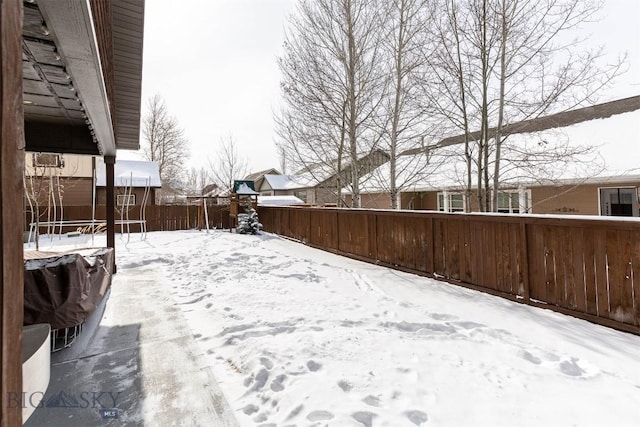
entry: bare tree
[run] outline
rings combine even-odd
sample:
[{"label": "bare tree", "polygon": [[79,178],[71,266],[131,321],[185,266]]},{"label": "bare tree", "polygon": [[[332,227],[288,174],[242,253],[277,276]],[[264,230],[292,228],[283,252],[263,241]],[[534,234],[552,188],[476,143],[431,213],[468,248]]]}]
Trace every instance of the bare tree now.
[{"label": "bare tree", "polygon": [[428,153],[423,152],[415,156],[409,161],[401,161],[400,157],[404,151],[421,146],[424,142],[425,125],[424,114],[421,104],[418,81],[420,75],[424,73],[428,56],[427,50],[434,44],[428,37],[432,34],[428,31],[435,3],[424,0],[389,0],[381,13],[383,34],[381,45],[385,60],[379,66],[384,67],[389,80],[385,99],[382,104],[383,136],[380,144],[389,156],[388,168],[377,169],[380,173],[383,169],[387,177],[377,177],[389,194],[392,209],[398,209],[398,195],[402,189],[423,179],[427,171]]},{"label": "bare tree", "polygon": [[239,153],[235,140],[230,134],[227,138],[221,138],[214,160],[209,159],[209,167],[210,175],[216,182],[223,191],[231,192],[233,188],[233,182],[237,179],[241,179],[247,175],[248,167],[247,157]]},{"label": "bare tree", "polygon": [[[507,136],[501,130],[508,124],[574,108],[585,103],[592,103],[602,88],[621,72],[622,60],[612,65],[601,65],[602,50],[590,50],[583,48],[582,41],[571,37],[572,31],[593,19],[603,2],[592,0],[446,0],[434,29],[439,36],[438,50],[430,70],[438,88],[431,100],[440,116],[468,136],[473,130],[480,129],[480,136],[473,141],[465,137],[465,153],[467,165],[466,198],[470,198],[472,170],[477,176],[476,189],[480,210],[496,210],[497,196],[501,183],[503,148]],[[547,146],[548,153],[559,152],[558,156],[567,154],[561,143],[556,150]],[[573,154],[577,159],[583,150],[578,148]]]},{"label": "bare tree", "polygon": [[143,154],[147,160],[157,162],[162,183],[163,192],[174,191],[179,188],[184,170],[184,163],[189,155],[189,144],[184,134],[184,130],[180,127],[176,118],[170,114],[164,100],[157,94],[148,100],[148,111],[143,120],[143,133],[144,137]]},{"label": "bare tree", "polygon": [[[48,233],[55,234],[56,222],[64,220],[64,192],[74,188],[78,181],[74,176],[78,171],[78,159],[66,159],[62,154],[33,153],[26,158],[23,180],[23,186],[31,218],[30,222],[34,222],[35,241],[36,249],[39,249],[39,232],[42,221],[46,220]],[[60,232],[62,228],[58,225]]]},{"label": "bare tree", "polygon": [[[285,107],[276,117],[280,146],[284,148],[293,163],[299,164],[309,171],[337,177],[336,192],[338,199],[343,185],[341,173],[347,164],[357,165],[359,158],[375,150],[380,137],[374,125],[383,97],[385,79],[381,68],[378,63],[380,59],[380,6],[382,2],[378,0],[304,0],[299,3],[297,14],[291,21],[291,29],[286,38],[283,57],[278,60],[283,77],[281,83]],[[360,167],[351,167],[349,181],[353,206],[360,207]]]},{"label": "bare tree", "polygon": [[211,183],[211,179],[209,171],[205,167],[195,168],[197,167],[192,167],[186,172],[182,186],[182,187],[186,194],[193,195],[201,195],[202,191],[204,187]]}]

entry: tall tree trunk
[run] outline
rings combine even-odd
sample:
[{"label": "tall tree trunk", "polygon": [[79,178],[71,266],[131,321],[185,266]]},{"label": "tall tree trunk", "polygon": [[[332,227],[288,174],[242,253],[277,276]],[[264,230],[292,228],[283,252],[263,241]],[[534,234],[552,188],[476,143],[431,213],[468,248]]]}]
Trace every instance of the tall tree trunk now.
[{"label": "tall tree trunk", "polygon": [[352,199],[352,207],[358,208],[361,206],[360,201],[359,174],[357,144],[357,126],[356,122],[357,118],[356,93],[356,44],[354,32],[354,25],[352,11],[352,4],[351,0],[347,0],[346,5],[348,48],[348,68],[347,72],[348,84],[349,110],[348,125],[349,141],[350,147]]},{"label": "tall tree trunk", "polygon": [[504,110],[507,60],[506,59],[506,44],[508,36],[507,14],[506,5],[506,0],[502,0],[501,7],[502,28],[501,35],[500,58],[500,67],[501,65],[500,78],[499,107],[497,128],[495,138],[495,157],[493,183],[492,211],[497,213],[498,207],[498,198],[500,179],[500,165],[501,157],[502,131],[504,116]]}]

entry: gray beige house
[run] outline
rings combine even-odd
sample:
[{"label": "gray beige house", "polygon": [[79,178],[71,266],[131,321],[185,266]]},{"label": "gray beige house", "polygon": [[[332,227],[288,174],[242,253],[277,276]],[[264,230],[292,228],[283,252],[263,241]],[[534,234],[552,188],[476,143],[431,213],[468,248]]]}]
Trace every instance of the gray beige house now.
[{"label": "gray beige house", "polygon": [[[52,194],[56,199],[56,204],[62,204],[66,206],[91,206],[95,196],[97,205],[106,205],[106,169],[105,164],[94,156],[70,154],[50,153],[25,153],[25,191],[27,197],[37,198],[41,204],[46,205],[46,201]],[[115,198],[116,206],[127,205],[133,206],[140,205],[145,198],[147,205],[155,205],[155,193],[161,186],[158,165],[154,162],[131,160],[117,160],[114,169]],[[147,191],[149,196],[144,197]]]},{"label": "gray beige house", "polygon": [[[497,204],[499,212],[509,213],[562,214],[616,216],[639,216],[640,192],[640,96],[601,104],[518,123],[505,127],[512,149],[511,155],[505,158]],[[418,209],[454,212],[478,211],[477,199],[473,193],[470,198],[470,206],[466,206],[464,179],[466,168],[461,154],[463,137],[457,136],[444,139],[430,147],[434,154],[429,160],[434,166],[425,163],[422,167],[430,171],[401,190],[398,204],[401,209]],[[388,209],[392,205],[387,189],[388,165],[382,165],[367,178],[369,183],[361,192],[362,207]],[[560,156],[552,161],[523,161],[515,153],[526,156],[535,151],[542,159],[546,149],[556,143],[567,146],[590,145],[594,148],[580,161],[568,161]],[[400,163],[418,162],[414,156],[420,154],[417,150],[401,156]],[[350,192],[345,187],[344,192],[347,198]],[[477,139],[477,132],[470,136]]]}]

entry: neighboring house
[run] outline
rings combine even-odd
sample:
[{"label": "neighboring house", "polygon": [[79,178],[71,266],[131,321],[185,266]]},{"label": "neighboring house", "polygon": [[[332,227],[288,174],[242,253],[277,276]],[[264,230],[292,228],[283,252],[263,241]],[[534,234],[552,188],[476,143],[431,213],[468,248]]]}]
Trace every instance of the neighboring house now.
[{"label": "neighboring house", "polygon": [[[510,169],[506,160],[497,203],[499,212],[516,213],[639,216],[640,194],[640,96],[624,99],[517,123],[506,127],[512,146],[519,147],[541,145],[558,137],[570,144],[591,145],[598,146],[599,161],[592,163],[567,163],[559,159],[554,163],[526,166],[515,164]],[[460,154],[462,138],[458,136],[445,139],[429,148],[448,160],[427,177],[401,192],[399,206],[403,209],[422,209],[455,212],[465,211],[464,182],[465,166]],[[362,207],[377,208],[390,208],[390,199],[380,178],[389,175],[383,169],[389,165],[382,165],[382,173],[373,174],[361,197]],[[476,195],[472,193],[470,211],[478,211]],[[408,162],[412,161],[411,153],[406,153],[400,161]],[[348,198],[348,188],[344,192]]]},{"label": "neighboring house", "polygon": [[262,181],[262,186],[257,188],[257,190],[261,196],[294,196],[304,202],[314,203],[313,201],[314,193],[312,184],[309,180],[302,176],[294,175],[271,175],[267,174]]},{"label": "neighboring house", "polygon": [[[130,206],[137,206],[141,205],[148,187],[147,205],[156,205],[156,192],[161,186],[158,163],[149,161],[119,160],[115,163],[114,180],[116,191],[116,205],[119,206],[126,204]],[[106,190],[105,167],[103,163],[98,163],[96,170],[97,205],[105,204],[106,200]]]},{"label": "neighboring house", "polygon": [[[93,186],[93,165],[97,162],[93,156],[88,156],[68,154],[34,153],[25,153],[25,196],[31,198],[32,203],[36,199],[41,206],[48,205],[47,199],[53,194],[56,205],[62,204],[68,206],[87,206],[92,204]],[[102,162],[101,158],[98,162]]]},{"label": "neighboring house", "polygon": [[[101,205],[106,204],[106,196],[105,165],[103,161],[92,156],[69,154],[37,153],[27,153],[25,159],[25,191],[32,199],[36,196],[41,207],[49,204],[46,200],[53,194],[56,205],[71,206],[91,206],[94,195],[94,175],[96,182],[96,204]],[[149,185],[148,205],[155,204],[155,192],[161,185],[157,163],[144,161],[118,160],[115,165],[114,177],[116,192],[116,207],[125,203],[125,189],[128,188],[133,177],[133,185],[131,193],[128,197],[129,205],[140,205],[144,197],[145,188]]]},{"label": "neighboring house", "polygon": [[[616,216],[639,216],[640,184],[640,175],[627,175],[625,176],[603,176],[580,179],[566,179],[547,184],[539,182],[523,183],[518,187],[505,187],[499,192],[498,212],[509,213],[562,214]],[[465,211],[465,203],[464,192],[459,188],[426,188],[402,193],[402,209],[420,209],[459,212]],[[471,211],[477,211],[477,200],[474,193],[471,198]]]},{"label": "neighboring house", "polygon": [[261,188],[264,180],[265,175],[281,175],[281,172],[274,168],[270,168],[265,170],[248,174],[243,180],[249,180],[254,182],[254,188],[257,189]]},{"label": "neighboring house", "polygon": [[[340,203],[338,203],[339,188],[346,186],[348,187],[351,180],[352,170],[352,166],[350,160],[344,159],[342,163],[340,173],[336,172],[337,166],[335,161],[311,165],[298,172],[295,176],[295,188],[289,187],[288,190],[296,190],[285,194],[293,194],[300,198],[308,204],[325,205],[350,205],[346,201],[342,194],[340,194]],[[357,165],[359,174],[363,178],[388,161],[388,155],[381,150],[375,150],[359,157]],[[366,183],[366,179],[361,179],[362,184]]]}]

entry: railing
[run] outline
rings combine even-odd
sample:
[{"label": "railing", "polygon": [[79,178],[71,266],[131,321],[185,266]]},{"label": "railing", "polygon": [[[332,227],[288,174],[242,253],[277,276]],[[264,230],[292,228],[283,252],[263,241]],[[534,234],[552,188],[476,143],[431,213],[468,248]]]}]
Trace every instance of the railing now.
[{"label": "railing", "polygon": [[[146,227],[147,231],[169,231],[205,228],[205,217],[201,207],[195,206],[179,206],[153,205],[147,207],[145,213]],[[207,209],[210,228],[229,228],[229,206],[223,205],[209,205]],[[92,206],[64,206],[63,221],[79,221],[92,219]],[[133,222],[140,219],[140,206],[132,206],[129,212],[128,219]],[[105,221],[106,213],[105,206],[99,204],[96,208],[95,218]],[[140,232],[140,224],[133,224],[129,226],[130,232]],[[31,220],[30,212],[26,211],[25,216],[25,223],[28,227]],[[74,230],[79,227],[70,227],[64,226],[63,233]],[[47,221],[47,214],[41,214],[40,221]],[[61,215],[59,208],[56,217],[60,221]],[[120,220],[120,214],[116,212],[116,220]],[[120,232],[120,226],[116,226],[116,232]],[[39,232],[44,233],[45,229],[41,228]]]},{"label": "railing", "polygon": [[261,207],[259,213],[264,230],[295,239],[318,248],[398,269],[430,276],[532,305],[546,308],[640,335],[640,221],[592,218],[462,214],[410,211],[351,210],[346,209]]}]

